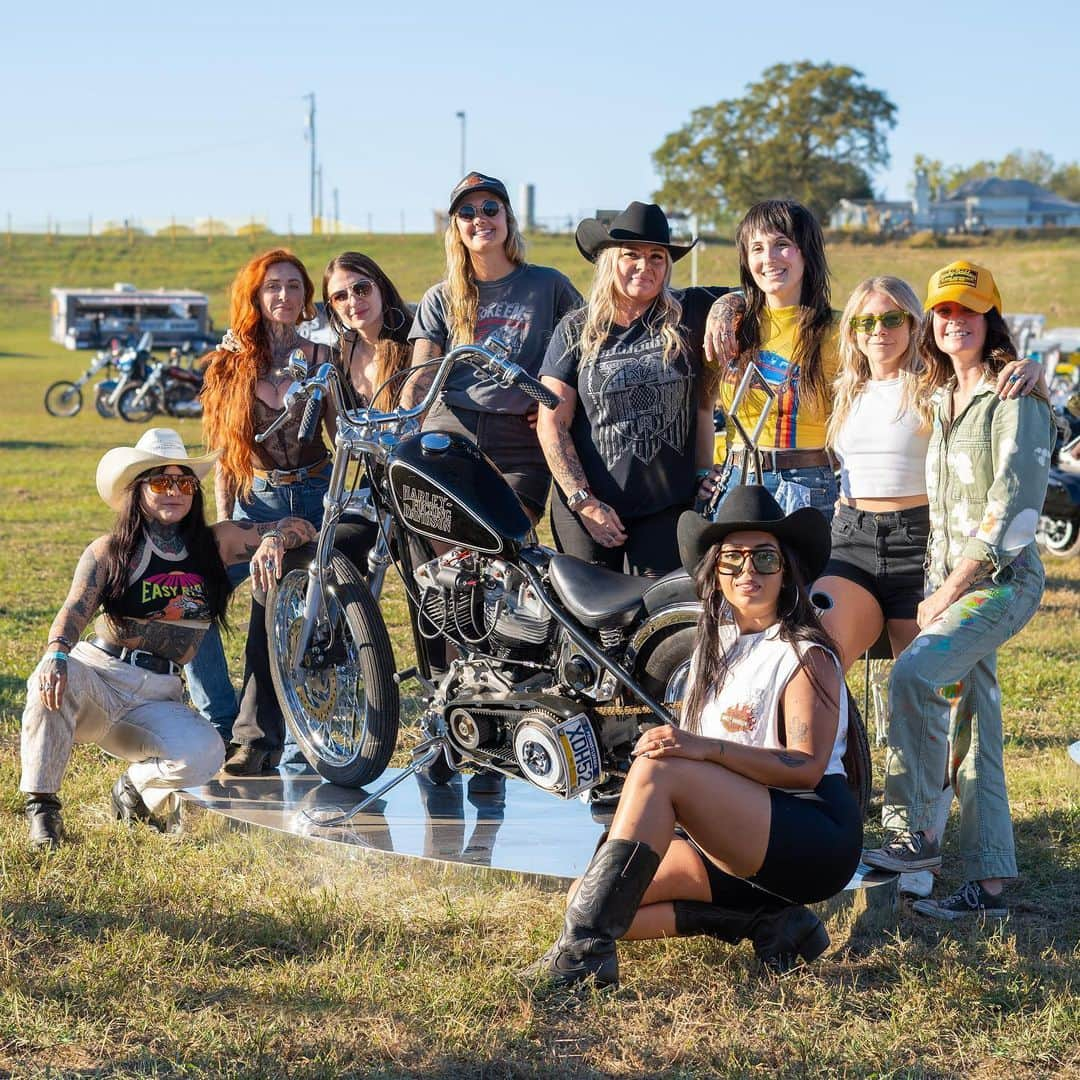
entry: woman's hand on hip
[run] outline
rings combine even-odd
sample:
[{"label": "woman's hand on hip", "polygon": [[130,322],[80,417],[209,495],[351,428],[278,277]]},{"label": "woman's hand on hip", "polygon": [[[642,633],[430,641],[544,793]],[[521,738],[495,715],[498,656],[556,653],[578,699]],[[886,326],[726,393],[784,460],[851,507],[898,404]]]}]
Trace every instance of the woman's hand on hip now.
[{"label": "woman's hand on hip", "polygon": [[602,546],[611,548],[618,547],[626,542],[628,535],[617,513],[607,504],[597,499],[593,498],[588,500],[578,508],[577,513],[593,540]]},{"label": "woman's hand on hip", "polygon": [[652,758],[675,757],[701,761],[708,760],[708,744],[713,741],[670,725],[662,725],[646,731],[639,739],[632,753],[634,757],[648,757]]}]

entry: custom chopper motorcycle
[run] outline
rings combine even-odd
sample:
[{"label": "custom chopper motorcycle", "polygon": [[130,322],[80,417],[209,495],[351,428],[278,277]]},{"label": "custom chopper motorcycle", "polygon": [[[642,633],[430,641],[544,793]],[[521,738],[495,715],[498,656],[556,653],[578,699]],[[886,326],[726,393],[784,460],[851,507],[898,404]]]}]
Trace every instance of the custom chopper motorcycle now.
[{"label": "custom chopper motorcycle", "polygon": [[[337,411],[336,453],[315,557],[308,568],[288,571],[272,590],[266,602],[272,676],[287,724],[311,765],[325,778],[339,785],[365,787],[382,775],[396,746],[399,724],[399,684],[415,679],[422,689],[421,741],[409,767],[354,808],[355,813],[416,770],[441,783],[467,765],[521,778],[561,798],[615,796],[630,765],[632,748],[646,727],[678,720],[700,608],[691,578],[681,570],[660,579],[625,576],[539,545],[530,520],[499,471],[471,441],[452,434],[418,431],[418,418],[433,405],[453,365],[463,363],[552,407],[558,398],[512,361],[499,341],[454,348],[441,359],[430,390],[417,408],[380,412],[370,408],[347,411],[337,369],[325,363],[310,377],[302,353],[294,353],[283,415],[259,439],[267,437],[291,409],[305,406],[300,439],[316,430],[322,396],[332,394]],[[391,565],[403,584],[418,664],[398,673],[377,597]],[[349,508],[368,519],[376,536],[363,574],[333,546],[339,521]],[[849,775],[864,806],[869,793],[869,752],[852,703]]]}]

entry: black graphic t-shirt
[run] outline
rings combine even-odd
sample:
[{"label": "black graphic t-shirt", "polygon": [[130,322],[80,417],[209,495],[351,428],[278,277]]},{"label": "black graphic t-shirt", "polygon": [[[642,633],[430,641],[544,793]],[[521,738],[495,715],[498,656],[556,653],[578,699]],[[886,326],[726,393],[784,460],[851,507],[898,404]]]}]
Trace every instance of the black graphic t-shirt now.
[{"label": "black graphic t-shirt", "polygon": [[[475,341],[481,343],[494,334],[511,349],[510,358],[530,374],[536,375],[555,326],[563,316],[583,303],[581,296],[566,276],[554,268],[525,264],[498,281],[478,282],[478,314]],[[536,404],[519,390],[503,388],[465,364],[458,364],[450,374],[443,392],[443,399],[450,406],[497,413],[524,414]],[[451,341],[444,292],[446,282],[428,289],[418,307],[408,340],[428,339],[445,351],[464,342]]]},{"label": "black graphic t-shirt", "polygon": [[204,576],[194,566],[192,558],[186,551],[173,555],[161,551],[147,538],[138,563],[130,568],[128,585],[120,599],[119,614],[128,617],[149,620],[182,621],[191,628],[205,628],[209,626],[211,614],[206,601]]},{"label": "black graphic t-shirt", "polygon": [[563,319],[554,333],[539,373],[573,386],[579,397],[570,433],[593,495],[610,504],[621,517],[640,517],[679,505],[691,505],[694,492],[698,390],[701,373],[705,322],[712,303],[729,289],[695,287],[672,291],[683,307],[682,330],[686,348],[669,363],[664,363],[662,336],[648,326],[651,310],[628,327],[615,327],[593,361],[582,367],[577,343],[585,312],[575,312]]}]

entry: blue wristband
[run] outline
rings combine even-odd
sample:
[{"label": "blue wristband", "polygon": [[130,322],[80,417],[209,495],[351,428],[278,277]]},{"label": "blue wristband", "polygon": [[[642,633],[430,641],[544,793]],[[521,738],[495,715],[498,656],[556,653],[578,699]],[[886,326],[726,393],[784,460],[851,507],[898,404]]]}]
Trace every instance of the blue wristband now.
[{"label": "blue wristband", "polygon": [[52,651],[45,654],[44,659],[61,661],[66,663],[68,659],[68,654],[60,651]]}]

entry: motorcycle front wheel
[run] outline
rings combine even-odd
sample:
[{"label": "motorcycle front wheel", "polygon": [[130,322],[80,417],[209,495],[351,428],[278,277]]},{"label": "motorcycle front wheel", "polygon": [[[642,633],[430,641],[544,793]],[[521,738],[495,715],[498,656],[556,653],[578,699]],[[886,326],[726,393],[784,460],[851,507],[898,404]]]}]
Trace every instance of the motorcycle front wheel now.
[{"label": "motorcycle front wheel", "polygon": [[83,399],[81,390],[74,382],[63,380],[52,383],[47,389],[44,398],[44,406],[50,415],[60,418],[69,418],[74,416],[82,409]]},{"label": "motorcycle front wheel", "polygon": [[316,627],[298,676],[291,669],[291,657],[302,625],[308,581],[307,570],[294,570],[283,576],[267,595],[266,612],[271,674],[275,690],[286,723],[311,766],[327,780],[345,787],[363,787],[384,773],[396,745],[399,726],[399,699],[392,648],[382,615],[365,582],[350,561],[336,552],[331,562],[324,617]]},{"label": "motorcycle front wheel", "polygon": [[1040,517],[1037,536],[1040,548],[1049,555],[1059,558],[1069,558],[1080,553],[1080,518],[1052,517],[1045,515]]},{"label": "motorcycle front wheel", "polygon": [[112,380],[106,380],[96,385],[94,401],[96,410],[102,418],[111,419],[115,418],[117,414],[111,400],[117,384]]},{"label": "motorcycle front wheel", "polygon": [[117,404],[117,410],[124,420],[133,423],[144,423],[150,419],[158,412],[156,395],[152,390],[147,392],[140,400],[136,400],[142,387],[134,386],[122,392]]}]

